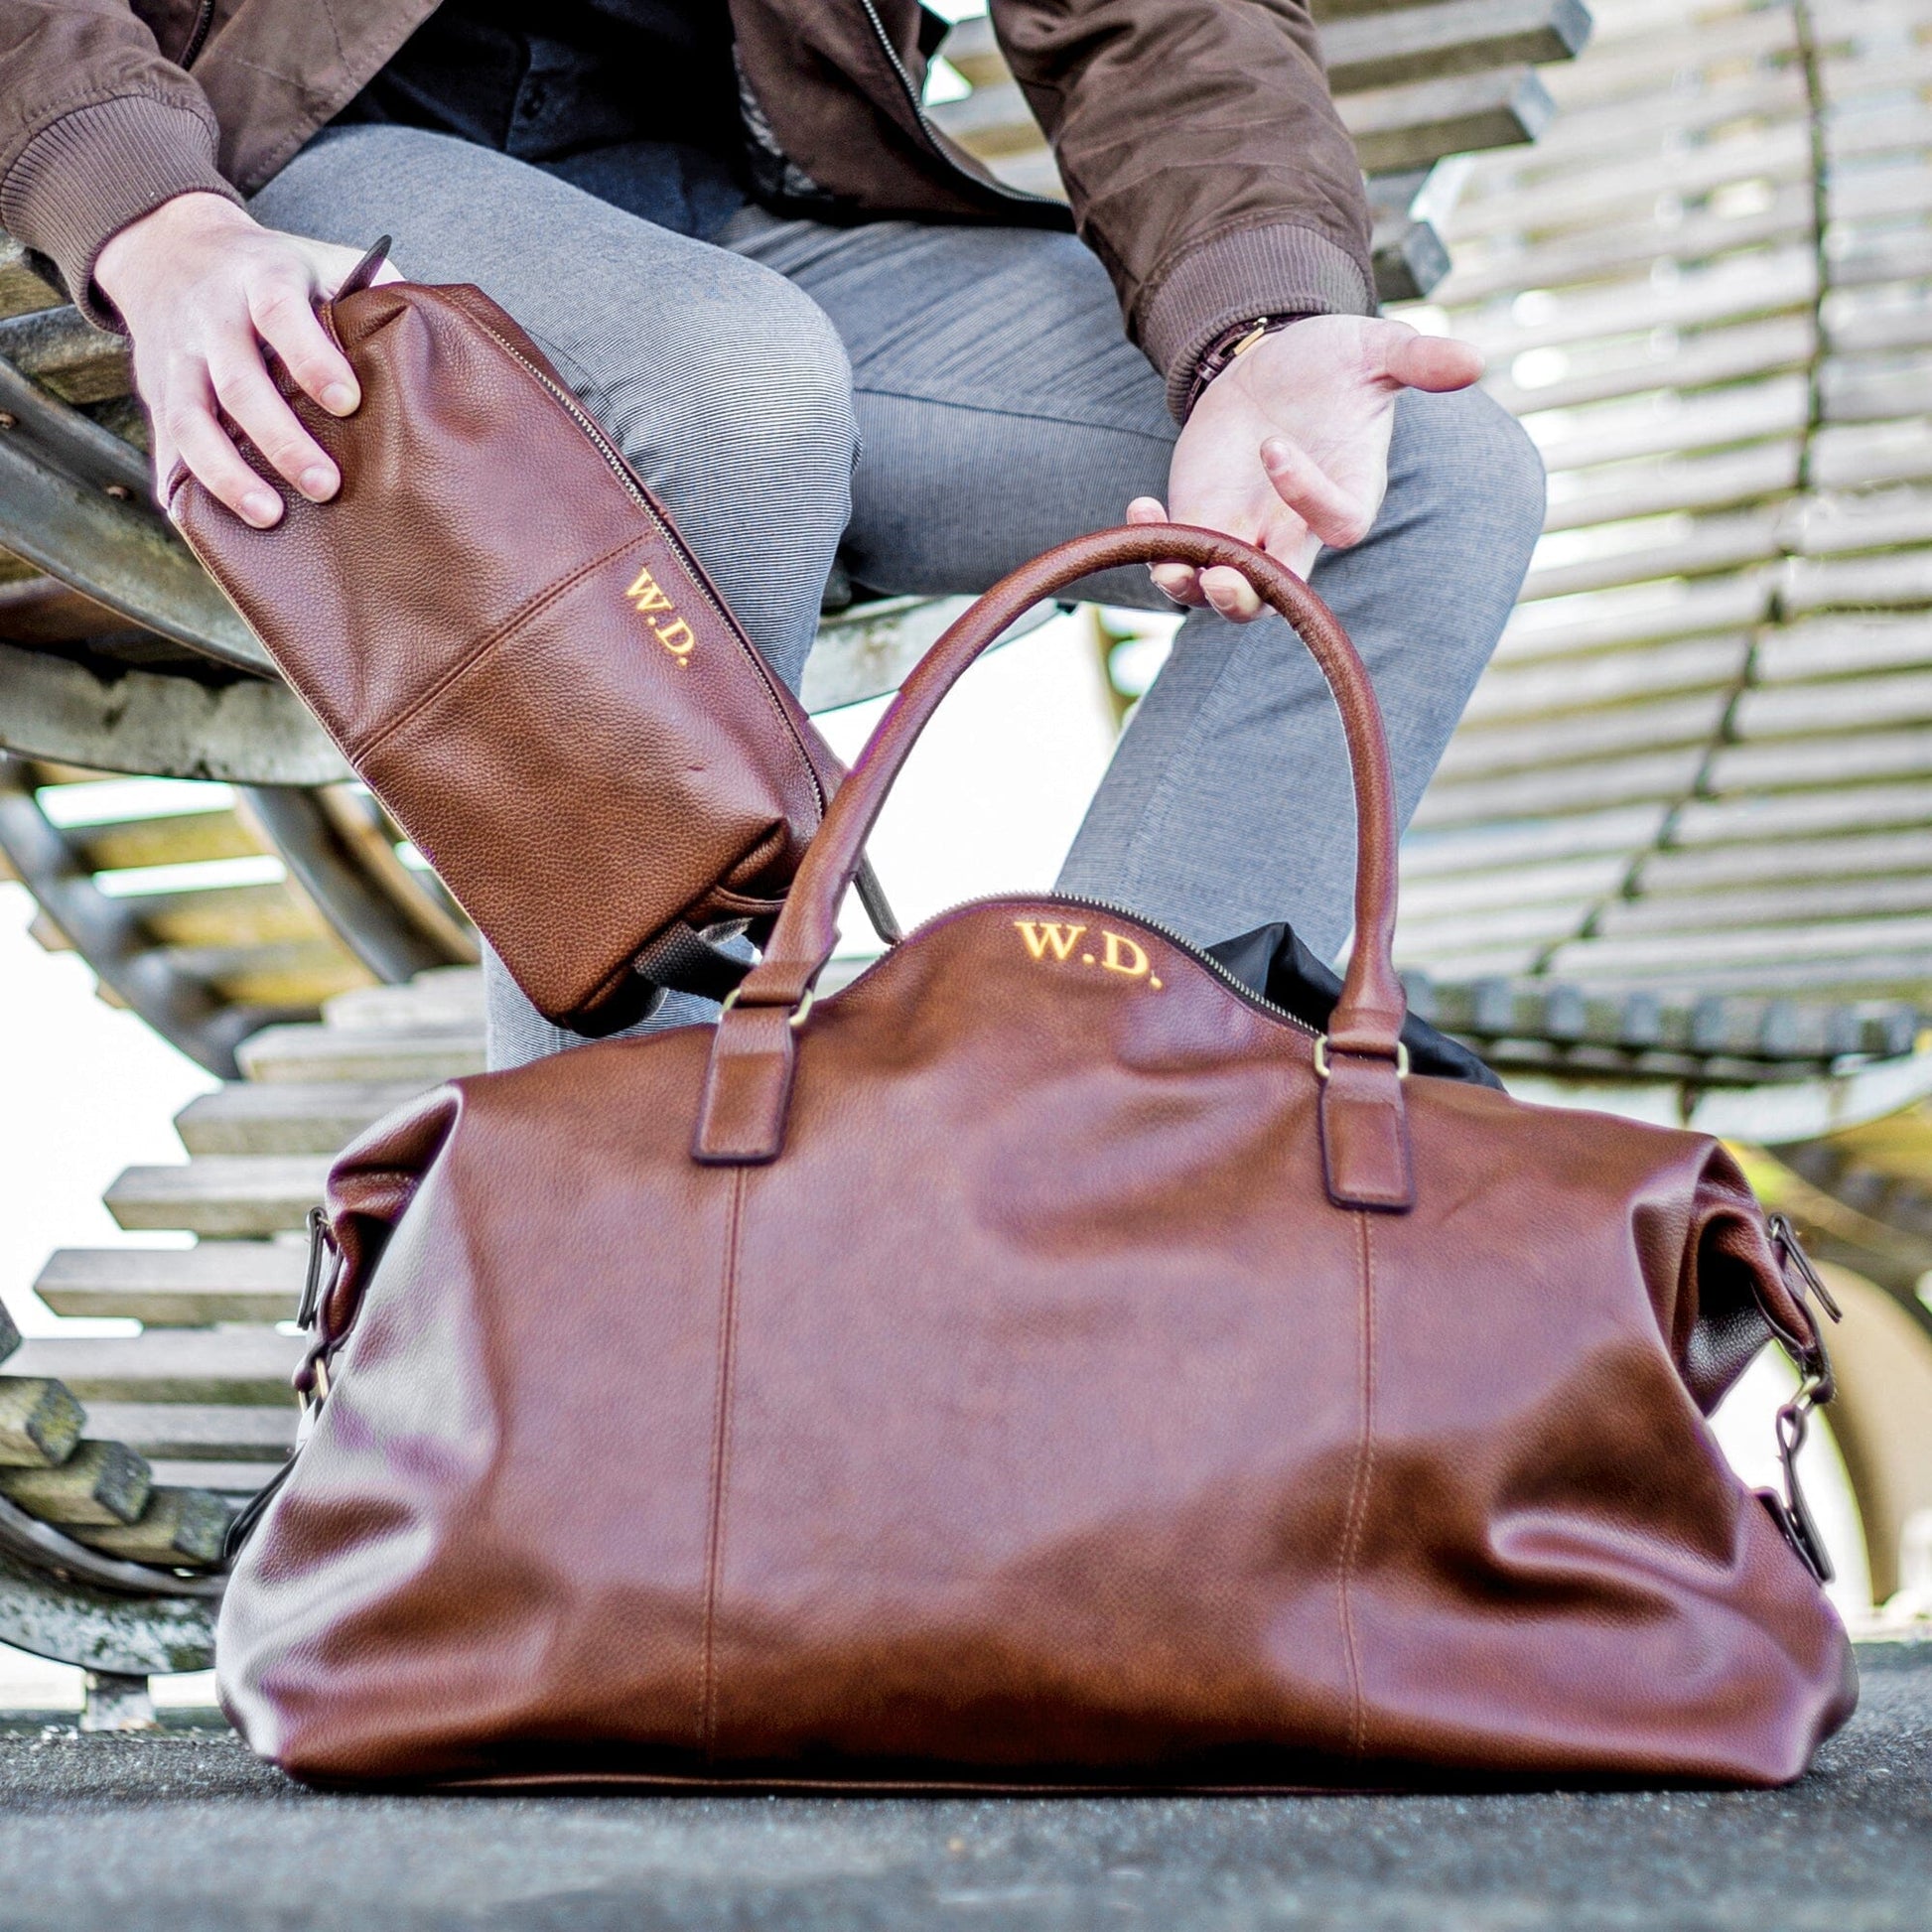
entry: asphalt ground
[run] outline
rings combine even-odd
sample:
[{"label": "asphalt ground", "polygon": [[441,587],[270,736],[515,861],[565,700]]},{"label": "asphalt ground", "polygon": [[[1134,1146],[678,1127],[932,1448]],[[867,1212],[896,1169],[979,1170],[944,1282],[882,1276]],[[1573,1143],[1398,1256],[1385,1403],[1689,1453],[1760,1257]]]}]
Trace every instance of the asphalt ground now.
[{"label": "asphalt ground", "polygon": [[314,1795],[256,1763],[224,1729],[176,1727],[152,1736],[81,1736],[68,1721],[0,1725],[0,1927],[10,1932],[360,1928],[668,1932],[898,1932],[926,1926],[1052,1932],[1147,1925],[1168,1932],[1329,1927],[1355,1932],[1587,1932],[1590,1927],[1723,1928],[1725,1932],[1888,1932],[1932,1928],[1932,1644],[1863,1648],[1861,1712],[1799,1785],[1769,1794],[1687,1790],[1246,1799],[401,1798]]}]

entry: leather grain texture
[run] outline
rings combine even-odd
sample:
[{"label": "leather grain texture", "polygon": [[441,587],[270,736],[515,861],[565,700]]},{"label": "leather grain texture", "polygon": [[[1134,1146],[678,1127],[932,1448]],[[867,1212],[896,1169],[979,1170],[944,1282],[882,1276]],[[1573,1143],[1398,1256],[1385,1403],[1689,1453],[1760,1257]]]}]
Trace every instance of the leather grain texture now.
[{"label": "leather grain texture", "polygon": [[594,1030],[641,986],[629,963],[666,926],[748,918],[767,925],[841,773],[793,699],[766,669],[647,489],[592,429],[539,349],[489,298],[471,288],[384,284],[332,303],[326,317],[362,382],[363,403],[348,419],[331,418],[277,371],[283,394],[344,475],[337,498],[310,504],[244,449],[287,507],[269,531],[247,527],[182,470],[170,505],[189,541],[339,747],[426,856],[546,1017]]},{"label": "leather grain texture", "polygon": [[[1713,1140],[1394,1070],[1386,935],[1395,876],[1372,693],[1320,609],[1242,556],[1272,597],[1293,605],[1350,714],[1371,916],[1339,1006],[1370,1040],[1316,1073],[1316,1035],[1172,936],[1126,912],[1053,897],[986,900],[938,917],[798,1018],[822,915],[913,736],[972,651],[942,639],[836,799],[759,974],[719,1026],[683,1028],[455,1082],[373,1129],[334,1169],[328,1206],[344,1258],[316,1342],[332,1373],[308,1443],[230,1578],[216,1644],[223,1706],[257,1752],[315,1782],[692,1781],[733,1785],[1246,1788],[1482,1778],[1789,1781],[1857,1701],[1850,1643],[1811,1573],[1725,1462],[1705,1417],[1773,1336],[1813,1359],[1817,1330],[1731,1157]],[[1398,1118],[1412,1200],[1338,1203],[1331,1168],[1390,1192],[1387,1138],[1338,1147],[1319,1116],[1351,1068],[1340,1104]],[[965,638],[984,642],[1036,569],[1000,586]],[[694,1159],[694,1123],[708,1103],[725,1146]]]}]

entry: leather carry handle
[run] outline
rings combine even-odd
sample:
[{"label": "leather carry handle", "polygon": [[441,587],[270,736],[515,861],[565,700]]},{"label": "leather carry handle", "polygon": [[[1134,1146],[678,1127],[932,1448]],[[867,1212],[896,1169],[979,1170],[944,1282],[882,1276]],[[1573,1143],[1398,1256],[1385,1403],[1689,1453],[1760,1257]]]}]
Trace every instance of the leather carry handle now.
[{"label": "leather carry handle", "polygon": [[1037,601],[1090,574],[1132,563],[1177,562],[1237,568],[1294,629],[1325,677],[1340,713],[1351,765],[1358,831],[1354,946],[1327,1036],[1324,1063],[1333,1068],[1337,1055],[1385,1062],[1392,1085],[1407,1000],[1391,959],[1397,897],[1396,813],[1385,734],[1369,674],[1337,619],[1304,581],[1256,547],[1229,535],[1184,525],[1126,526],[1073,539],[1023,566],[996,584],[950,626],[911,672],[840,787],[806,855],[759,965],[744,980],[718,1028],[694,1152],[699,1161],[731,1163],[772,1160],[782,1144],[783,1115],[789,1094],[793,1023],[836,943],[838,912],[874,824],[907,756],[954,682],[1006,628]]}]

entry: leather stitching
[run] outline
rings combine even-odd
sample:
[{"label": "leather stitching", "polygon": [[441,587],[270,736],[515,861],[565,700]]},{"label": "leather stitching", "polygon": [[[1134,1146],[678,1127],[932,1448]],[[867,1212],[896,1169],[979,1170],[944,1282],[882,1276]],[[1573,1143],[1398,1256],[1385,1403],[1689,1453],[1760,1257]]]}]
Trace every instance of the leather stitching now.
[{"label": "leather stitching", "polygon": [[1350,1587],[1365,1529],[1368,1497],[1375,1457],[1373,1427],[1375,1328],[1374,1311],[1374,1273],[1369,1211],[1357,1210],[1361,1288],[1360,1428],[1341,1553],[1337,1570],[1337,1593],[1349,1682],[1350,1708],[1349,1744],[1357,1756],[1365,1754],[1367,1728],[1358,1644]]},{"label": "leather stitching", "polygon": [[713,1760],[716,1731],[715,1632],[724,1540],[725,1498],[728,1484],[737,1316],[739,1250],[746,1169],[735,1168],[728,1214],[725,1262],[720,1301],[717,1385],[712,1461],[700,1685],[700,1744],[707,1763]]},{"label": "leather stitching", "polygon": [[429,687],[370,739],[343,749],[352,763],[370,757],[396,733],[403,729],[495,646],[501,643],[590,575],[646,538],[643,533],[632,533],[620,543],[534,595],[525,605],[447,667]]}]

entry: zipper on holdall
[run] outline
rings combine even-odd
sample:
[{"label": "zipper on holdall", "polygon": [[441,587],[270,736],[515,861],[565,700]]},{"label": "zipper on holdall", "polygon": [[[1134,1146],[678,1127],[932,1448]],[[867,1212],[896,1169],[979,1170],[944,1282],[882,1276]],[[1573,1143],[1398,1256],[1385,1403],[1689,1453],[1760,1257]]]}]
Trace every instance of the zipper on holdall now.
[{"label": "zipper on holdall", "polygon": [[686,569],[704,602],[713,610],[762,685],[773,708],[796,747],[822,814],[829,804],[813,761],[780,695],[772,673],[756,647],[743,637],[739,625],[711,586],[705,571],[678,533],[660,513],[623,457],[574,395],[500,334],[473,315],[471,320],[562,407],[605,462],[610,471]]},{"label": "zipper on holdall", "polygon": [[1064,208],[1064,205],[1055,198],[1014,188],[993,176],[989,181],[960,167],[946,150],[936,124],[929,118],[922,98],[871,0],[859,0],[873,33],[892,68],[932,152],[956,176],[984,192],[989,186],[1005,199],[1019,203]]},{"label": "zipper on holdall", "polygon": [[983,897],[958,902],[933,915],[927,924],[967,911],[1006,905],[1054,905],[1107,914],[1158,936],[1201,966],[1251,1008],[1317,1040],[1326,1037],[1321,1031],[1252,989],[1211,954],[1164,923],[1106,901],[1077,896],[1053,894],[1040,898],[1014,897]]}]

